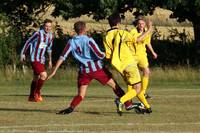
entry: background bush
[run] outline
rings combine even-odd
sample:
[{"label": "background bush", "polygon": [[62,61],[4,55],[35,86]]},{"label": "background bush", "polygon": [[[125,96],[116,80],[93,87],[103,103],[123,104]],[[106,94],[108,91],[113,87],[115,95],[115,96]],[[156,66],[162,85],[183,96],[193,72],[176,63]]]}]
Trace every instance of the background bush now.
[{"label": "background bush", "polygon": [[[152,45],[157,53],[158,53],[158,58],[157,60],[153,60],[150,54],[148,54],[149,60],[151,66],[160,66],[158,67],[174,66],[179,65],[177,66],[197,67],[200,63],[198,53],[194,52],[196,48],[196,46],[193,42],[189,41],[183,41],[188,39],[180,39],[180,35],[178,33],[177,35],[169,36],[167,39],[161,40],[153,36],[152,41]],[[5,68],[7,66],[11,66],[14,68],[19,67],[17,68],[21,68],[21,63],[20,65],[19,58],[20,52],[25,42],[32,34],[32,30],[26,31],[26,33],[22,33],[18,31],[14,28],[10,28],[7,32],[2,32],[0,35],[0,66],[1,68]],[[73,36],[69,34],[64,34],[60,28],[57,28],[54,33],[55,34],[55,38],[53,48],[53,63],[55,64],[63,50],[66,45],[67,41]],[[93,31],[88,33],[97,43],[102,51],[104,51],[103,42],[103,37],[105,32],[104,32]],[[77,66],[77,61],[71,56],[70,55],[65,63],[65,66]],[[172,38],[176,38],[179,37],[179,40],[174,39]],[[28,59],[27,64],[29,64],[29,60]],[[29,54],[27,51],[27,55]]]}]

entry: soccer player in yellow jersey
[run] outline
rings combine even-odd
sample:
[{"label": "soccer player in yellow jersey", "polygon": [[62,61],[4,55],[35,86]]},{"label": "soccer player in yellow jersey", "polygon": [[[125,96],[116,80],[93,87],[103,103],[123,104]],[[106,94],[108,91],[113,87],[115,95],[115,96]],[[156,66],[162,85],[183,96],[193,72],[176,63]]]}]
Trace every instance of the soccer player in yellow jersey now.
[{"label": "soccer player in yellow jersey", "polygon": [[120,116],[122,113],[123,105],[125,102],[130,100],[136,96],[138,96],[139,100],[145,105],[146,109],[146,113],[151,113],[152,111],[150,106],[146,100],[144,94],[140,93],[141,84],[141,80],[139,70],[137,64],[136,57],[137,56],[133,54],[133,51],[135,51],[135,45],[134,47],[135,40],[132,35],[128,32],[124,30],[120,30],[119,28],[119,24],[121,20],[119,15],[114,14],[116,15],[111,15],[108,19],[111,29],[107,31],[107,33],[103,41],[105,49],[106,57],[110,62],[113,67],[121,74],[127,84],[129,89],[128,90],[125,95],[120,98],[121,99],[116,99],[115,102],[117,106],[117,112],[118,112]]},{"label": "soccer player in yellow jersey", "polygon": [[146,47],[147,47],[153,56],[154,59],[158,58],[156,53],[152,47],[151,42],[151,36],[152,26],[152,22],[150,21],[145,22],[145,21],[144,17],[141,16],[140,15],[136,21],[136,28],[132,29],[130,32],[132,34],[136,41],[136,53],[137,57],[138,65],[141,69],[143,73],[142,80],[142,85],[141,90],[146,96],[146,98],[151,98],[150,96],[146,94],[147,86],[148,86],[149,78],[150,73],[148,60],[147,56]]}]

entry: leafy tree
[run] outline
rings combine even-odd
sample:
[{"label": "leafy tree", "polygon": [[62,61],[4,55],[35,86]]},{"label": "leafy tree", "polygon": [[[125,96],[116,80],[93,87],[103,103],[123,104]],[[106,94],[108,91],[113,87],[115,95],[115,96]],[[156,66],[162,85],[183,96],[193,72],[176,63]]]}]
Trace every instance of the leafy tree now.
[{"label": "leafy tree", "polygon": [[[11,19],[10,23],[17,28],[22,29],[30,24],[34,21],[38,21],[38,14],[45,11],[50,4],[54,4],[55,8],[53,15],[56,16],[62,15],[66,19],[71,18],[78,17],[85,14],[89,15],[93,15],[94,20],[98,20],[103,19],[115,12],[121,13],[122,17],[126,11],[131,11],[134,15],[143,14],[148,14],[152,15],[155,8],[159,7],[170,10],[174,13],[170,14],[172,18],[176,18],[180,22],[185,21],[186,19],[192,22],[194,28],[195,38],[195,42],[200,45],[200,0],[33,0],[0,0],[0,12],[6,13],[6,15]],[[136,12],[132,11],[136,8]]]},{"label": "leafy tree", "polygon": [[[55,10],[53,14],[55,16],[57,16],[62,15],[65,19],[77,17],[87,14],[88,16],[93,15],[93,18],[96,20],[104,19],[105,18],[111,14],[115,12],[121,13],[122,17],[126,11],[131,11],[135,15],[144,14],[144,15],[148,14],[152,15],[156,7],[159,7],[170,10],[173,12],[170,17],[175,18],[180,22],[185,21],[186,19],[192,22],[194,30],[195,38],[195,43],[196,45],[200,45],[200,1],[198,0],[52,0],[55,5]],[[136,7],[136,11],[134,13],[133,11]]]},{"label": "leafy tree", "polygon": [[1,0],[0,3],[0,13],[2,13],[6,14],[7,18],[8,16],[10,20],[9,22],[10,26],[12,26],[20,30],[20,31],[22,30],[31,24],[33,23],[31,22],[36,22],[41,18],[38,18],[38,14],[44,12],[51,3],[51,0]]},{"label": "leafy tree", "polygon": [[28,26],[34,22],[36,22],[40,21],[40,19],[37,14],[44,12],[50,4],[51,1],[45,0],[1,0],[0,3],[0,54],[0,67],[4,67],[4,69],[7,65],[11,65],[15,67],[18,63],[19,59],[18,59],[19,54],[20,46],[25,44],[21,44],[22,42],[22,33],[25,29]]}]

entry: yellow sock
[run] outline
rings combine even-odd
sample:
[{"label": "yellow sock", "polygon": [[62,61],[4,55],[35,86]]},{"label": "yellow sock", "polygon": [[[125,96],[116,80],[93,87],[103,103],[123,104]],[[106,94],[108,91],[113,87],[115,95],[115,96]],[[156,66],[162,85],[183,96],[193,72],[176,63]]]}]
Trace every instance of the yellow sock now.
[{"label": "yellow sock", "polygon": [[142,86],[141,90],[144,91],[144,95],[146,92],[149,80],[149,77],[145,76],[143,76],[142,79]]},{"label": "yellow sock", "polygon": [[128,85],[127,92],[133,89],[134,88],[130,85]]},{"label": "yellow sock", "polygon": [[142,91],[137,95],[139,100],[143,103],[146,108],[150,108],[150,106],[147,101],[144,95],[144,91]]},{"label": "yellow sock", "polygon": [[128,91],[125,93],[125,95],[120,98],[120,102],[124,104],[126,101],[130,100],[138,94],[136,93],[135,89],[132,89]]}]

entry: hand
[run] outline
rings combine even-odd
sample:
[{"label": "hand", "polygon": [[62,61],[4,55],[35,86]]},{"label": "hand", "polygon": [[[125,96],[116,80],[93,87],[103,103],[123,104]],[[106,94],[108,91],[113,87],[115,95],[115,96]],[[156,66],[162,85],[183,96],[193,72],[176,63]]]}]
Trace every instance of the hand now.
[{"label": "hand", "polygon": [[52,67],[52,61],[49,61],[49,62],[48,66],[50,70]]},{"label": "hand", "polygon": [[24,54],[20,56],[20,62],[23,63],[25,61],[26,57]]},{"label": "hand", "polygon": [[154,51],[153,55],[153,59],[157,59],[157,55],[158,56]]},{"label": "hand", "polygon": [[51,79],[55,74],[57,72],[53,71],[46,79],[47,80]]}]

